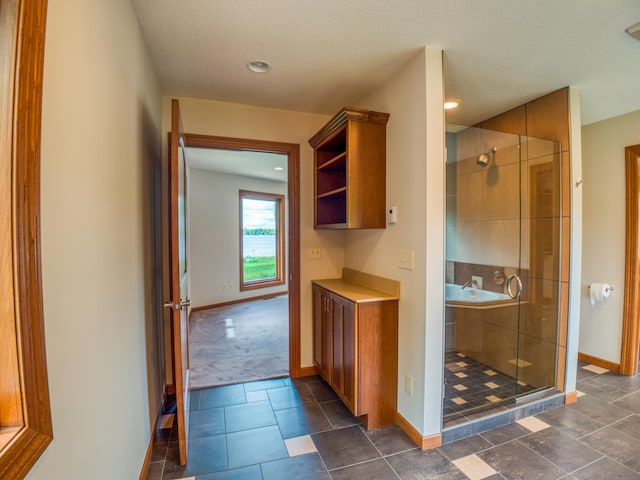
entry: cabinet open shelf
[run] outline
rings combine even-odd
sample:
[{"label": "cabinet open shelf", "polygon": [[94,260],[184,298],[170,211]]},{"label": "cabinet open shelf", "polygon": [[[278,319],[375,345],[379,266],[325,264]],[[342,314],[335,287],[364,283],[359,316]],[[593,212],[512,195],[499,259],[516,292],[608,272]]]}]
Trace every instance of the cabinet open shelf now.
[{"label": "cabinet open shelf", "polygon": [[346,161],[347,155],[346,151],[340,153],[327,161],[323,163],[318,165],[318,172],[329,171],[338,171],[342,172],[346,171]]},{"label": "cabinet open shelf", "polygon": [[386,228],[386,125],[389,114],[345,107],[316,134],[308,141],[314,149],[314,228],[340,229],[360,228]]},{"label": "cabinet open shelf", "polygon": [[345,193],[346,195],[346,187],[341,187],[322,194],[320,194],[316,197],[319,199],[334,197],[340,196],[344,196]]}]

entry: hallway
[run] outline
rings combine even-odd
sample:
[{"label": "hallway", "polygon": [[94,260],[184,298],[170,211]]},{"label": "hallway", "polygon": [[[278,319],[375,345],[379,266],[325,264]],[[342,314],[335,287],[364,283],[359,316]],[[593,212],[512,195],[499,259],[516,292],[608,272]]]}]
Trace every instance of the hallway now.
[{"label": "hallway", "polygon": [[278,480],[286,478],[312,480],[403,479],[534,479],[640,479],[640,459],[637,446],[640,439],[640,376],[626,377],[580,362],[578,372],[579,402],[522,419],[510,425],[460,440],[426,452],[420,452],[395,424],[371,431],[363,429],[318,376],[293,380],[286,378],[226,386],[192,392],[189,466],[180,468],[176,461],[175,426],[158,429],[153,457],[147,480],[189,479],[193,480]]}]

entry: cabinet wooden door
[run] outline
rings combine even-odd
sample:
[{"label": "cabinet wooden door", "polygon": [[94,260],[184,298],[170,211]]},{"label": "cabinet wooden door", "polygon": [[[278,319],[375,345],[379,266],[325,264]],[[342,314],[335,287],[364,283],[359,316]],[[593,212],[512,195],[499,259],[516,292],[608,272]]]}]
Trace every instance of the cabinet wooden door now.
[{"label": "cabinet wooden door", "polygon": [[331,295],[332,325],[332,362],[331,385],[336,393],[341,394],[344,388],[343,358],[344,348],[343,322],[344,324],[343,312],[344,306],[337,295]]},{"label": "cabinet wooden door", "polygon": [[331,294],[332,328],[332,355],[331,386],[340,397],[348,408],[355,414],[356,402],[356,381],[357,377],[356,370],[356,325],[355,304],[335,294]]},{"label": "cabinet wooden door", "polygon": [[332,381],[333,349],[333,306],[330,293],[321,287],[313,286],[313,303],[314,313],[313,317],[314,339],[314,361],[319,375],[323,377],[330,385]]},{"label": "cabinet wooden door", "polygon": [[[339,375],[339,383],[334,379],[335,388],[341,398],[345,404],[355,416],[357,407],[356,403],[357,379],[356,332],[356,324],[357,318],[355,310],[356,308],[355,304],[339,296],[333,295],[333,308],[334,334],[333,343],[334,353],[333,357],[334,361],[333,375]],[[335,328],[337,323],[340,328]]]}]

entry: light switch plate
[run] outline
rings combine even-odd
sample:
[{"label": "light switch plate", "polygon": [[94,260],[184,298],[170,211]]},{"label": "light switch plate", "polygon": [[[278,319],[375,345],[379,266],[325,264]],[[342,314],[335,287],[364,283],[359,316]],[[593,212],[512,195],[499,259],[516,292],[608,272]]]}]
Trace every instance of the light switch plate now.
[{"label": "light switch plate", "polygon": [[414,251],[406,250],[399,250],[398,255],[398,267],[402,269],[413,270],[415,269],[414,262]]}]

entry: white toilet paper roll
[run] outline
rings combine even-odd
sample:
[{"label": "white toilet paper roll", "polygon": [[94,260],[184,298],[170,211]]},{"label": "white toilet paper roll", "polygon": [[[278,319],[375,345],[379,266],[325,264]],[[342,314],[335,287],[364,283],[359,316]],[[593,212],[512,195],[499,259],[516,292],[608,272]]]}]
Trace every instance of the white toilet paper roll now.
[{"label": "white toilet paper roll", "polygon": [[611,291],[611,286],[607,283],[592,283],[590,286],[590,300],[592,307],[597,302],[603,302],[605,298],[609,298]]}]

